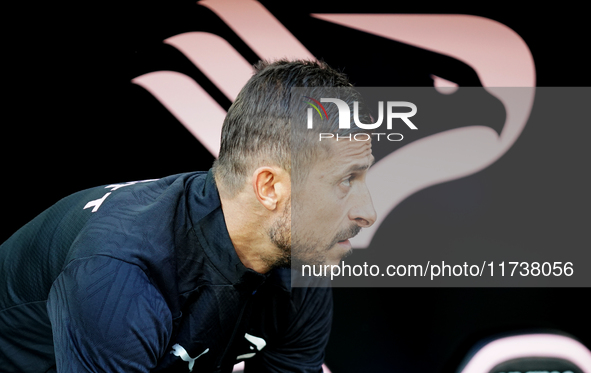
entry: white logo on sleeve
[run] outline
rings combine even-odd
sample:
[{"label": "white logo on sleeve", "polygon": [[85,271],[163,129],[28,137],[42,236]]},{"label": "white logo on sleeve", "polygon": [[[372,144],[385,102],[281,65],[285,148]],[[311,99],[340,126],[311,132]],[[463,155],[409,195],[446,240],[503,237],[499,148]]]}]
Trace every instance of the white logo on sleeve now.
[{"label": "white logo on sleeve", "polygon": [[[99,199],[91,201],[86,204],[83,209],[87,209],[93,206],[92,213],[96,212],[104,201],[112,193],[109,192]],[[138,183],[142,183],[159,180],[157,179],[151,179],[147,180],[139,181],[134,181],[121,184],[114,184],[106,186],[105,189],[109,189],[109,188],[113,191],[123,187],[133,185]]]},{"label": "white logo on sleeve", "polygon": [[242,359],[247,359],[253,357],[256,353],[257,352],[262,350],[266,345],[266,341],[262,338],[250,335],[251,334],[245,333],[245,339],[247,339],[252,345],[250,346],[250,350],[255,350],[256,347],[256,352],[249,353],[237,356],[237,360]]},{"label": "white logo on sleeve", "polygon": [[181,358],[184,361],[188,362],[188,367],[190,372],[192,372],[195,361],[197,359],[209,351],[209,348],[208,348],[195,358],[191,358],[188,354],[186,350],[180,345],[176,344],[172,346],[172,350],[173,349],[170,353]]}]

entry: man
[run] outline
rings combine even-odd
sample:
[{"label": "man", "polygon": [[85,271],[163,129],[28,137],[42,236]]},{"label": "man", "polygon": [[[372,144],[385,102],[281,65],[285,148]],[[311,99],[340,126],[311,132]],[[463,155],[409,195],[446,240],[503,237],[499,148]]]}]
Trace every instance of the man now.
[{"label": "man", "polygon": [[[329,289],[320,287],[290,288],[289,267],[290,263],[335,264],[352,249],[347,239],[374,222],[376,216],[363,178],[373,159],[369,142],[315,142],[314,131],[290,131],[304,111],[301,106],[293,104],[292,87],[345,87],[347,103],[358,98],[345,77],[322,62],[284,61],[257,64],[255,73],[233,103],[224,122],[220,154],[211,171],[173,175],[161,179],[113,184],[81,191],[59,201],[13,235],[0,248],[0,368],[4,372],[192,372],[229,372],[237,361],[246,361],[247,372],[320,372],[331,324],[332,302]],[[339,127],[334,121],[325,124],[335,130]]]}]

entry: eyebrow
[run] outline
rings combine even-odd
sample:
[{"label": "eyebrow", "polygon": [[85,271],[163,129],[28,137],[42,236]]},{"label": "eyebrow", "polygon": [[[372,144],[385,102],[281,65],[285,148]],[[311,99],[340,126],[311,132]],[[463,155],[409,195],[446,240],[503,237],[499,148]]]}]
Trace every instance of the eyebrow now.
[{"label": "eyebrow", "polygon": [[375,157],[373,157],[372,162],[369,164],[362,164],[364,165],[358,164],[354,164],[349,167],[344,173],[348,173],[355,172],[363,171],[369,169],[374,163],[375,165]]}]

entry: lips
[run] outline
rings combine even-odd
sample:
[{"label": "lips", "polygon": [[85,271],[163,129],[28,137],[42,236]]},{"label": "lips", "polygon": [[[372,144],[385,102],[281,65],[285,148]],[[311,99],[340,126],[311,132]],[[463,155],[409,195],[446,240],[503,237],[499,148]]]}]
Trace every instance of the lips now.
[{"label": "lips", "polygon": [[342,248],[346,249],[349,253],[352,249],[352,245],[349,239],[355,236],[360,232],[361,228],[360,226],[354,225],[349,228],[342,231],[338,234],[330,247],[335,247],[334,245],[338,244]]},{"label": "lips", "polygon": [[350,245],[349,239],[355,236],[360,232],[361,228],[360,226],[353,226],[342,235],[341,236],[337,238],[337,242],[340,243],[345,243],[345,242]]},{"label": "lips", "polygon": [[336,247],[337,247],[341,248],[339,250],[341,258],[340,257],[341,260],[345,257],[350,255],[352,252],[352,245],[351,243],[348,239],[343,241],[338,241]]}]

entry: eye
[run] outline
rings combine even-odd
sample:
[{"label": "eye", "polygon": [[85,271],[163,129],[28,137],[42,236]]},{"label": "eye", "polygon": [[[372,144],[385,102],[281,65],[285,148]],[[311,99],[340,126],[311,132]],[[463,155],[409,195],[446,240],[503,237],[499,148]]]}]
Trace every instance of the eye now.
[{"label": "eye", "polygon": [[346,177],[342,179],[341,180],[338,185],[338,195],[342,198],[348,196],[351,191],[354,187],[354,183],[356,178],[356,174],[351,174]]}]

